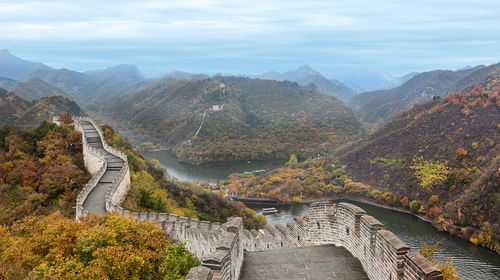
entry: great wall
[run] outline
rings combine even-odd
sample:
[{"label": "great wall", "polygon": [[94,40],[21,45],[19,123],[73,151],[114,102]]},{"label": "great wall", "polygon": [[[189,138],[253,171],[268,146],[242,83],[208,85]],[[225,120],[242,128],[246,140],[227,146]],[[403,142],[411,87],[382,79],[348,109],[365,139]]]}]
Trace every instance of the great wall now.
[{"label": "great wall", "polygon": [[[240,279],[245,256],[254,252],[280,250],[284,248],[314,248],[311,246],[323,246],[323,250],[330,250],[334,247],[341,247],[348,251],[347,255],[356,258],[369,279],[377,280],[410,279],[443,279],[441,271],[417,252],[411,251],[409,247],[377,220],[358,207],[347,203],[337,203],[329,201],[314,202],[310,206],[309,216],[297,217],[286,225],[267,226],[261,231],[243,229],[242,218],[232,217],[224,224],[197,220],[166,213],[142,212],[131,212],[120,206],[127,194],[130,186],[130,173],[126,155],[105,143],[101,129],[89,118],[75,118],[75,128],[81,132],[85,165],[93,177],[82,190],[77,199],[76,206],[76,218],[94,213],[99,214],[115,211],[135,219],[152,221],[158,224],[170,238],[186,243],[187,249],[200,259],[201,266],[192,268],[185,280]],[[356,279],[347,277],[341,279]]]}]

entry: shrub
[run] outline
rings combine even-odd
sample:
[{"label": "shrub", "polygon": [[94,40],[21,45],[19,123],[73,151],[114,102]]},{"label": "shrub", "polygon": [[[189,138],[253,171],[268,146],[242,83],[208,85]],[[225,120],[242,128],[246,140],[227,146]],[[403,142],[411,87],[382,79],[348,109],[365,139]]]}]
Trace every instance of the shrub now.
[{"label": "shrub", "polygon": [[428,209],[435,206],[438,206],[439,200],[438,196],[436,195],[432,195],[428,200],[426,206]]},{"label": "shrub", "polygon": [[413,213],[417,213],[421,206],[421,202],[417,200],[413,200],[410,204],[410,211]]},{"label": "shrub", "polygon": [[375,164],[380,167],[385,168],[397,169],[404,168],[405,166],[405,162],[404,158],[400,158],[392,156],[387,156],[389,157],[377,157],[373,159],[369,160],[371,164]]}]

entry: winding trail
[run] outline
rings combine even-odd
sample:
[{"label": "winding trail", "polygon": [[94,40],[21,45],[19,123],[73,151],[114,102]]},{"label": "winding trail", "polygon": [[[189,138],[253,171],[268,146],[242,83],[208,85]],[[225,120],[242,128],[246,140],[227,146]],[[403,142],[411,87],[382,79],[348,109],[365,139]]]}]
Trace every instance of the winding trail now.
[{"label": "winding trail", "polygon": [[84,208],[93,214],[102,214],[106,213],[105,203],[107,191],[123,166],[124,162],[122,159],[106,151],[103,147],[102,139],[100,137],[96,129],[92,123],[88,121],[80,121],[80,125],[82,126],[87,143],[91,146],[102,151],[106,155],[107,167],[105,172],[94,189],[88,195],[83,204]]}]

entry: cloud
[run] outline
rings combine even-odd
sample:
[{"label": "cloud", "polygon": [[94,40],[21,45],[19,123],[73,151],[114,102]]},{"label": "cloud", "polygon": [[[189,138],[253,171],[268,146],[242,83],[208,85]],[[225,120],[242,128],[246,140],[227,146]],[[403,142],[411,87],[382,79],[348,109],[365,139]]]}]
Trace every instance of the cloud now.
[{"label": "cloud", "polygon": [[[441,61],[450,67],[466,62],[470,64],[483,63],[490,58],[500,58],[500,17],[500,5],[499,1],[479,0],[404,1],[390,0],[357,0],[349,1],[315,0],[308,1],[274,0],[236,1],[232,0],[156,1],[114,1],[61,1],[0,1],[0,35],[5,45],[22,49],[29,55],[34,53],[36,48],[52,53],[54,49],[61,48],[67,49],[65,56],[67,65],[71,63],[71,49],[75,55],[86,47],[86,55],[113,56],[111,60],[98,60],[104,62],[136,57],[135,63],[146,69],[168,69],[184,67],[217,72],[215,59],[233,61],[232,65],[221,62],[220,67],[228,71],[241,72],[275,69],[280,70],[296,62],[324,65],[326,60],[336,65],[366,64],[371,67],[384,67],[395,73],[431,67],[427,61]],[[170,65],[162,66],[140,58],[156,56],[158,61],[168,61]],[[58,65],[65,65],[52,54],[48,57]],[[194,57],[198,59],[198,65],[185,63]],[[127,57],[118,57],[125,49]],[[270,59],[274,65],[266,65]],[[40,51],[36,50],[39,55],[44,56]],[[82,62],[75,60],[75,65]]]}]

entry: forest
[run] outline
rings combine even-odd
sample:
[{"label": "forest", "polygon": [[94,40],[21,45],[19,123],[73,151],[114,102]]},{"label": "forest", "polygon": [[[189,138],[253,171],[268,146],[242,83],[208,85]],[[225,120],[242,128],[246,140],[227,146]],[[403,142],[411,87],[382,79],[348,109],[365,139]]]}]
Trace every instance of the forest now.
[{"label": "forest", "polygon": [[[343,103],[335,98],[321,93],[314,87],[301,87],[296,83],[234,77],[215,77],[202,80],[178,81],[161,81],[140,88],[129,94],[122,97],[107,107],[108,118],[119,119],[136,130],[152,136],[158,144],[173,150],[180,160],[195,164],[220,161],[281,159],[287,159],[292,152],[302,159],[330,152],[344,142],[356,140],[362,132],[361,126],[350,109]],[[205,115],[198,135],[194,136],[200,124],[203,115]],[[220,106],[224,105],[222,110],[213,110],[213,105]],[[120,109],[124,107],[132,109],[125,111]],[[226,87],[221,88],[222,82]]]}]

